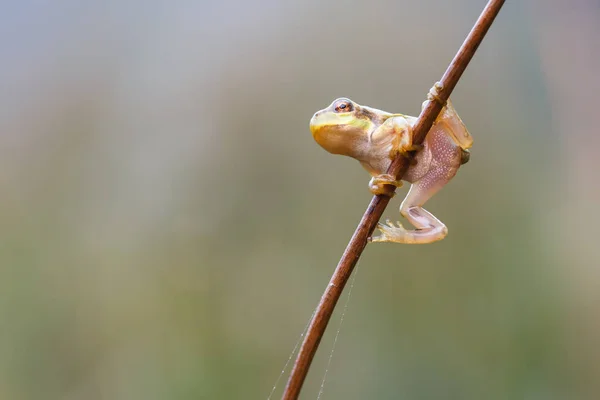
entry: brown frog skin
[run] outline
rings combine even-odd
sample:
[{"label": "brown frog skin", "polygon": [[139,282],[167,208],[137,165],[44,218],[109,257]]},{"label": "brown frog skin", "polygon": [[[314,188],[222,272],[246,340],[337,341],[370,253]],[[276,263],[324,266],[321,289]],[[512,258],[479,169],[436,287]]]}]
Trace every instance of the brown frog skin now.
[{"label": "brown frog skin", "polygon": [[[338,98],[326,108],[315,113],[310,122],[310,129],[316,142],[330,153],[344,155],[357,159],[372,177],[368,187],[374,195],[386,193],[383,186],[389,184],[399,187],[403,184],[385,173],[396,154],[407,155],[412,151],[416,151],[416,156],[402,179],[412,185],[400,207],[400,213],[417,229],[411,230],[405,229],[400,222],[394,224],[388,220],[385,224],[378,224],[381,235],[370,239],[374,242],[391,242],[413,244],[422,244],[434,242],[443,239],[447,234],[449,229],[438,219],[422,207],[426,202],[455,176],[460,166],[468,161],[472,138],[449,100],[430,130],[422,146],[413,146],[413,126],[417,118],[401,114],[394,114],[358,104],[347,98]],[[436,86],[430,91],[435,99]]]}]

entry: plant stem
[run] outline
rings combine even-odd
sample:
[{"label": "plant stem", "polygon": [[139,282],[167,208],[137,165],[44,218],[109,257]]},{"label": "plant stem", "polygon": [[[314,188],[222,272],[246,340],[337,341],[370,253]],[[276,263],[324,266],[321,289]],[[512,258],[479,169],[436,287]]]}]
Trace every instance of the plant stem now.
[{"label": "plant stem", "polygon": [[[319,344],[338,300],[375,227],[389,202],[394,186],[388,186],[388,195],[378,195],[373,197],[339,262],[322,297],[311,322],[295,362],[282,397],[283,400],[293,400],[297,399]],[[490,0],[449,66],[440,81],[442,88],[439,92],[438,97],[440,101],[429,101],[419,116],[413,128],[413,143],[422,144],[428,132],[450,95],[501,8],[505,0]],[[399,155],[392,162],[387,173],[401,179],[410,164],[410,160]]]}]

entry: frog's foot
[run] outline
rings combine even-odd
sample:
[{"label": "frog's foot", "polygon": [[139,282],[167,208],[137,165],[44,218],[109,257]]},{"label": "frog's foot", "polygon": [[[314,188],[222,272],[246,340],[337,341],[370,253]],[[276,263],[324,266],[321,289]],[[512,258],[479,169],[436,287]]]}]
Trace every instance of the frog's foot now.
[{"label": "frog's foot", "polygon": [[369,190],[375,195],[388,195],[392,197],[396,194],[395,193],[389,194],[389,191],[385,187],[385,185],[391,185],[397,187],[402,187],[402,181],[398,181],[392,176],[388,174],[382,174],[372,177],[369,183]]},{"label": "frog's foot", "polygon": [[436,82],[433,87],[432,87],[428,93],[427,98],[430,101],[435,101],[437,102],[443,106],[445,105],[445,102],[441,100],[440,96],[440,92],[443,90],[443,86],[440,82]]},{"label": "frog's foot", "polygon": [[379,236],[372,237],[367,240],[370,242],[388,242],[405,243],[409,243],[408,238],[407,231],[399,221],[395,224],[388,219],[385,224],[378,223],[377,228],[382,234]]},{"label": "frog's foot", "polygon": [[429,91],[427,95],[427,100],[422,103],[422,111],[426,107],[429,101],[435,101],[444,106],[446,103],[442,101],[443,100],[439,97],[440,93],[444,88],[441,82],[436,82],[432,88]]},{"label": "frog's foot", "polygon": [[425,145],[419,144],[411,144],[409,145],[397,143],[394,148],[390,153],[390,159],[394,159],[397,154],[399,154],[405,158],[409,158],[416,152],[422,151]]},{"label": "frog's foot", "polygon": [[[381,232],[380,236],[368,238],[368,242],[386,242],[406,244],[426,244],[441,240],[447,235],[447,228],[440,221],[439,226],[431,226],[426,228],[410,230],[405,229],[399,221],[395,224],[389,220],[386,220],[386,224],[378,223],[377,228]],[[410,218],[411,222],[416,222],[414,219]]]}]

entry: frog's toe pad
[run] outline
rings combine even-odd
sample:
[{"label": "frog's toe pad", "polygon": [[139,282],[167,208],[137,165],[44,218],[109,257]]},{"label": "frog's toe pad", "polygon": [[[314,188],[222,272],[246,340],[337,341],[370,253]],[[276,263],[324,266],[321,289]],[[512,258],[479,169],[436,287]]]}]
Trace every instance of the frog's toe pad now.
[{"label": "frog's toe pad", "polygon": [[436,82],[432,88],[430,90],[426,98],[430,101],[435,101],[439,103],[443,106],[445,105],[445,101],[444,103],[440,98],[440,93],[444,88],[441,82]]},{"label": "frog's toe pad", "polygon": [[400,222],[398,222],[395,224],[388,219],[385,224],[378,223],[377,228],[381,233],[381,235],[370,238],[370,242],[387,242],[406,243],[406,236],[407,232]]}]

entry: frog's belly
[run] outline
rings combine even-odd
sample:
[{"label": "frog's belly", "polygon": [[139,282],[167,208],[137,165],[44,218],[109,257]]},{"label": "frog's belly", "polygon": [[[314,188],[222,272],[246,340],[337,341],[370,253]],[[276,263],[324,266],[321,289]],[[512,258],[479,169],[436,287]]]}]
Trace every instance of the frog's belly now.
[{"label": "frog's belly", "polygon": [[431,170],[442,167],[445,168],[459,168],[461,161],[461,149],[447,133],[442,129],[438,127],[434,126],[427,136],[424,144],[424,148],[416,155],[413,163],[409,168],[403,178],[403,180],[412,183],[417,182]]},{"label": "frog's belly", "polygon": [[424,149],[416,155],[412,165],[408,169],[404,175],[402,179],[408,182],[413,183],[420,180],[422,177],[426,175],[432,165],[432,157],[431,152],[429,147],[426,142]]}]

